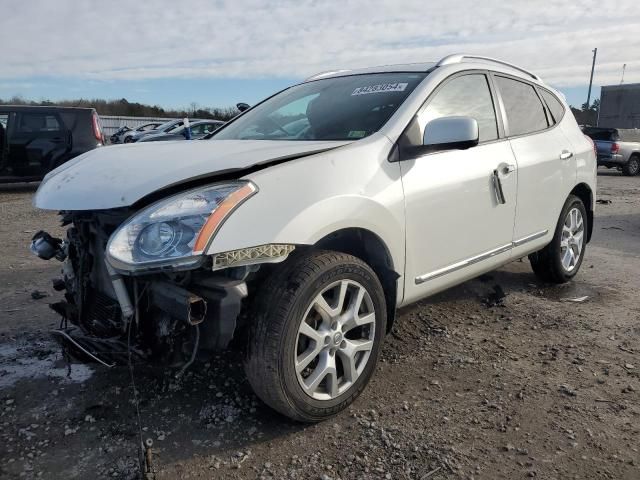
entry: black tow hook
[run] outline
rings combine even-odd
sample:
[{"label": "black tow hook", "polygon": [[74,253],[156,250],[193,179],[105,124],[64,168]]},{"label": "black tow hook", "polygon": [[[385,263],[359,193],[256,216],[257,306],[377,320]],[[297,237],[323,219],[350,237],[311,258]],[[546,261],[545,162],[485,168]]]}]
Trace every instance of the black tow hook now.
[{"label": "black tow hook", "polygon": [[67,255],[65,251],[63,242],[61,239],[55,238],[46,232],[41,230],[34,235],[31,242],[30,250],[41,259],[48,260],[55,257],[58,261],[64,261]]}]

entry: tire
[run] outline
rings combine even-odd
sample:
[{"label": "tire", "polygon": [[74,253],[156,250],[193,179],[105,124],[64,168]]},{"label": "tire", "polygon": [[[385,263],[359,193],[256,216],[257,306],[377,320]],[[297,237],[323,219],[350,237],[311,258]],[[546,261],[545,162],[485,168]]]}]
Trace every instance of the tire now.
[{"label": "tire", "polygon": [[[588,230],[586,209],[582,201],[574,195],[570,195],[565,203],[558,221],[552,241],[543,249],[528,256],[534,273],[543,281],[560,284],[570,281],[578,272],[584,257],[586,246],[586,234]],[[567,247],[563,250],[563,237],[567,237],[567,229],[571,230],[570,226],[565,225],[568,220],[568,215],[575,210],[579,212],[581,219],[577,227],[577,232],[581,232],[579,252],[577,250],[577,233],[571,235],[568,239]],[[573,260],[568,267],[563,262],[564,255],[572,256],[566,251],[571,248],[573,255]]]},{"label": "tire", "polygon": [[[335,415],[352,403],[366,387],[376,367],[386,329],[386,303],[383,288],[377,276],[367,264],[352,255],[329,251],[309,251],[291,257],[266,280],[254,301],[248,334],[244,366],[247,377],[256,395],[273,409],[294,420],[305,422],[318,422]],[[335,306],[343,312],[342,316],[326,316],[326,310],[314,306],[320,295],[325,301],[325,308]],[[323,365],[331,365],[331,357],[335,363],[335,372],[322,377]],[[354,352],[349,376],[344,358],[349,358],[349,352]],[[358,314],[348,323],[349,313],[357,303],[359,307]],[[305,367],[305,360],[315,354],[313,360]],[[355,317],[362,321],[363,326],[355,326]],[[314,379],[323,378],[314,388]],[[357,351],[365,345],[371,350]],[[344,288],[343,302],[338,301]],[[306,334],[313,328],[313,337]]]},{"label": "tire", "polygon": [[131,137],[127,137],[125,138],[123,143],[133,143],[133,139]]},{"label": "tire", "polygon": [[633,155],[622,168],[622,171],[625,176],[634,176],[640,174],[640,159],[637,155]]}]

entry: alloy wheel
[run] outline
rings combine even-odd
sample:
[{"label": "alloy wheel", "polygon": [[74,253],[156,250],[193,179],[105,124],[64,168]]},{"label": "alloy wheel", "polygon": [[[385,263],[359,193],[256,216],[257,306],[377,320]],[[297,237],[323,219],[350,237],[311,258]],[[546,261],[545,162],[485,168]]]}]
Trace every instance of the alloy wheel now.
[{"label": "alloy wheel", "polygon": [[581,211],[577,208],[573,208],[568,212],[563,225],[561,240],[561,251],[560,253],[562,266],[567,272],[571,272],[575,268],[579,261],[584,244],[584,220]]},{"label": "alloy wheel", "polygon": [[353,386],[365,368],[370,357],[375,338],[375,311],[371,297],[365,288],[358,282],[351,280],[340,280],[329,285],[316,295],[307,309],[298,329],[294,362],[298,382],[306,394],[317,400],[331,400],[343,394]]}]

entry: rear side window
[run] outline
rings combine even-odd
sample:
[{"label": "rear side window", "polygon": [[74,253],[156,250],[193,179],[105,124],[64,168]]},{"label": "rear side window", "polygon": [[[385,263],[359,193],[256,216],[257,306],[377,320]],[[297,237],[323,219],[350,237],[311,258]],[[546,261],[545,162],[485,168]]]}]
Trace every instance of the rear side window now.
[{"label": "rear side window", "polygon": [[532,133],[546,129],[548,124],[543,105],[540,100],[533,86],[523,82],[500,76],[496,76],[495,79],[499,89],[505,107],[508,125],[508,131],[510,136],[514,136]]},{"label": "rear side window", "polygon": [[480,142],[498,139],[496,116],[493,102],[486,76],[482,74],[471,74],[457,77],[449,81],[438,90],[420,115],[420,124],[424,127],[428,122],[437,118],[451,116],[465,116],[473,118],[478,122]]},{"label": "rear side window", "polygon": [[552,115],[554,123],[559,123],[562,118],[564,114],[564,108],[560,101],[551,93],[543,89],[539,89],[540,93]]},{"label": "rear side window", "polygon": [[62,130],[62,129],[55,115],[39,113],[22,113],[20,117],[17,130],[18,133],[54,132]]}]

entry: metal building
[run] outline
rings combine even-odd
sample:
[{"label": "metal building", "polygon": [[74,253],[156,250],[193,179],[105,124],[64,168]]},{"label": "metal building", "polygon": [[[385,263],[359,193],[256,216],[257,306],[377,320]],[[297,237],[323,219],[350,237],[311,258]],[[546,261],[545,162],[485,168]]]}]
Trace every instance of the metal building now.
[{"label": "metal building", "polygon": [[640,128],[640,83],[626,84],[606,86],[601,87],[600,107],[598,119],[598,126],[604,127],[621,128]]}]

